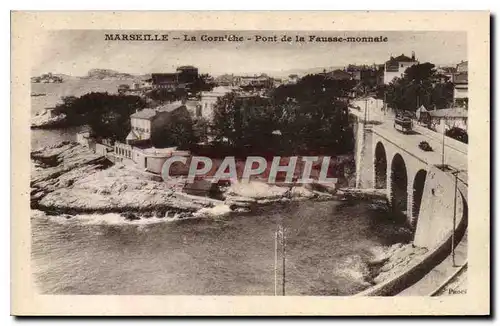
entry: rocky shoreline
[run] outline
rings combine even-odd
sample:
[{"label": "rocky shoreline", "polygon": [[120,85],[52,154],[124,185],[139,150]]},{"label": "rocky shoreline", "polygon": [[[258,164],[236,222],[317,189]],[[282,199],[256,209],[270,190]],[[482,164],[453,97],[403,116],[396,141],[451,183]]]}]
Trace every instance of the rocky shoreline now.
[{"label": "rocky shoreline", "polygon": [[414,246],[412,243],[396,243],[389,247],[379,249],[378,252],[374,253],[374,258],[367,262],[367,267],[366,280],[373,285],[381,283],[401,273],[402,272],[417,259],[427,253],[428,249]]},{"label": "rocky shoreline", "polygon": [[[113,223],[154,223],[163,221],[190,218],[220,217],[231,213],[248,212],[263,205],[305,200],[344,200],[366,198],[374,200],[374,206],[380,205],[387,210],[387,202],[382,192],[374,190],[338,189],[313,184],[305,186],[285,186],[269,185],[262,182],[234,183],[222,191],[222,200],[189,195],[178,190],[181,179],[167,183],[157,176],[120,163],[114,164],[105,157],[95,153],[91,150],[76,143],[63,142],[57,145],[48,147],[32,152],[31,195],[32,218],[44,216],[54,216],[65,220],[74,218],[94,216],[98,220],[113,219]],[[411,244],[398,243],[388,247],[375,248],[370,254],[371,259],[363,263],[363,278],[367,286],[378,284],[402,271],[417,258],[426,253],[426,249],[415,247]]]},{"label": "rocky shoreline", "polygon": [[45,109],[43,112],[39,113],[32,117],[31,122],[31,129],[44,129],[61,128],[67,125],[66,115],[62,113],[55,115],[50,114],[48,109]]},{"label": "rocky shoreline", "polygon": [[180,177],[167,183],[157,176],[120,163],[114,164],[105,157],[95,153],[91,150],[76,143],[64,142],[31,152],[32,167],[31,182],[31,208],[43,211],[50,215],[62,215],[119,213],[127,219],[133,220],[151,216],[162,217],[169,214],[175,214],[182,217],[197,214],[198,216],[224,214],[249,211],[257,206],[294,200],[334,200],[339,192],[335,189],[317,185],[305,186],[284,186],[269,185],[262,182],[241,183],[233,184],[222,192],[222,200],[190,195],[178,190],[183,181]]}]

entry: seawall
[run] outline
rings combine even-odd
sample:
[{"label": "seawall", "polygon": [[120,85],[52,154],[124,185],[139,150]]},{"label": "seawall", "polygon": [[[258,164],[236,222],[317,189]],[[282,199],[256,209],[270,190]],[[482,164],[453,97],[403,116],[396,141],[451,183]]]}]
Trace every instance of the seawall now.
[{"label": "seawall", "polygon": [[[466,231],[468,215],[467,194],[467,186],[463,184],[458,185],[456,196],[454,196],[455,180],[452,174],[433,167],[429,173],[430,180],[426,183],[420,216],[417,226],[414,242],[415,245],[424,246],[434,243],[424,255],[418,257],[398,274],[384,281],[357,294],[357,296],[388,296],[395,295],[411,285],[418,286],[418,281],[447,257],[450,253],[452,241],[457,245],[461,240]],[[453,233],[453,218],[455,203],[456,198],[456,219],[455,230]]]}]

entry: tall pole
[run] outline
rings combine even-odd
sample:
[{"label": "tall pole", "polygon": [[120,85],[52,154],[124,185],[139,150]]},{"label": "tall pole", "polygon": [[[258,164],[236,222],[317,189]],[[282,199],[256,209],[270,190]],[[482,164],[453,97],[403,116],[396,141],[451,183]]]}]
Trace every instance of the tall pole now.
[{"label": "tall pole", "polygon": [[282,271],[283,275],[282,284],[282,288],[283,296],[285,296],[285,289],[286,279],[285,270],[286,252],[286,241],[285,232],[283,228],[282,231],[282,242],[283,240],[282,247],[283,252],[282,259]]},{"label": "tall pole", "polygon": [[388,92],[384,91],[384,115],[386,115],[387,111],[386,113],[387,109],[387,93]]},{"label": "tall pole", "polygon": [[367,119],[367,100],[365,97],[365,103],[364,122],[364,123],[366,127]]},{"label": "tall pole", "polygon": [[275,287],[275,296],[279,295],[278,294],[278,270],[277,272],[278,264],[278,231],[276,231],[275,234],[275,258],[274,269]]},{"label": "tall pole", "polygon": [[451,249],[452,251],[452,264],[454,268],[456,266],[455,257],[455,239],[456,219],[456,215],[457,195],[457,188],[458,172],[460,171],[456,171],[453,173],[455,176],[455,181],[454,200],[454,207],[453,220],[452,239]]}]

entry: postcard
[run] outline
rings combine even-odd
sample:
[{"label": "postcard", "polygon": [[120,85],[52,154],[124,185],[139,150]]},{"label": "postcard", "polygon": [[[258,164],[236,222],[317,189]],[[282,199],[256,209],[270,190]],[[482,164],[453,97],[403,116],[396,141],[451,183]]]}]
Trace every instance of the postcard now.
[{"label": "postcard", "polygon": [[12,168],[12,311],[12,315],[349,315],[489,315],[490,162],[489,12],[12,12],[12,24]]}]

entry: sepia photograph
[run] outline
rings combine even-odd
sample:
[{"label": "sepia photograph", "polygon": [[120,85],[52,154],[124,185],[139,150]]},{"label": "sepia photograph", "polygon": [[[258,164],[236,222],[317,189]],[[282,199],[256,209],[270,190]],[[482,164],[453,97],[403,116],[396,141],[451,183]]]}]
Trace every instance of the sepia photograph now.
[{"label": "sepia photograph", "polygon": [[30,274],[34,296],[172,296],[413,297],[466,298],[472,286],[468,263],[470,240],[468,234],[470,222],[469,171],[470,116],[477,108],[469,89],[470,47],[466,30],[398,30],[224,29],[40,29],[33,44],[28,79],[22,81],[29,90],[29,127],[27,145],[30,149],[28,237]]}]

